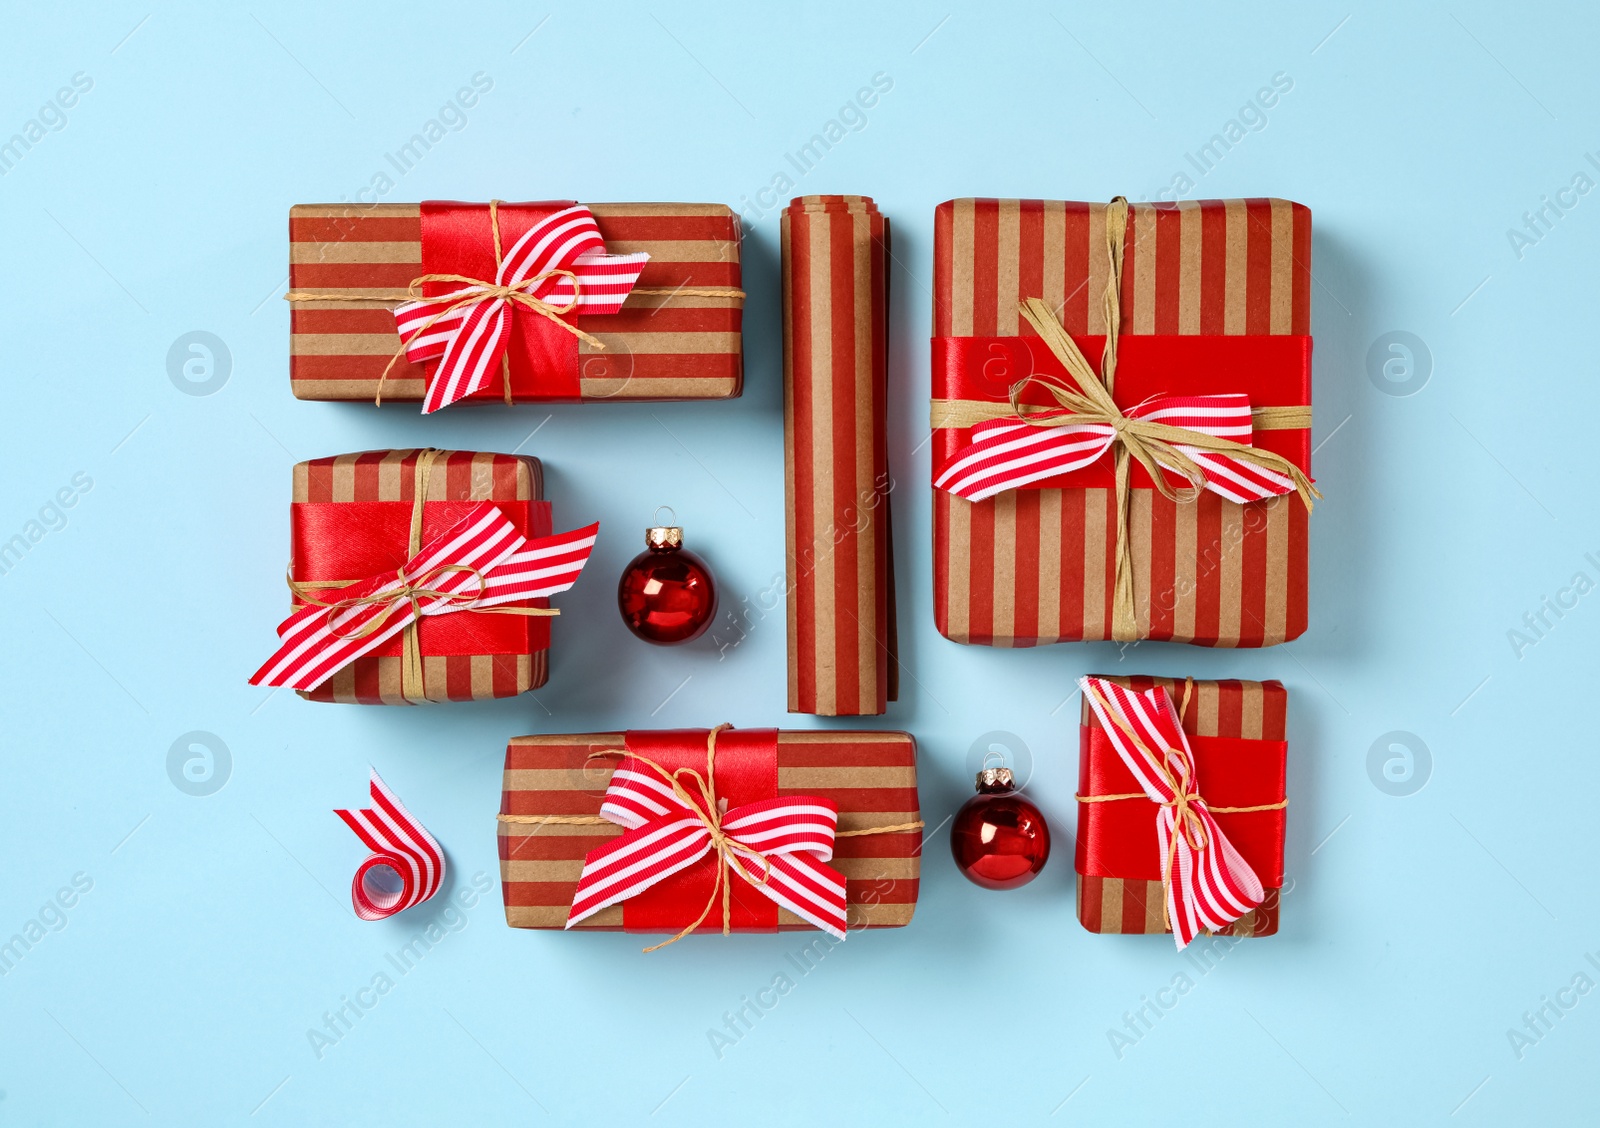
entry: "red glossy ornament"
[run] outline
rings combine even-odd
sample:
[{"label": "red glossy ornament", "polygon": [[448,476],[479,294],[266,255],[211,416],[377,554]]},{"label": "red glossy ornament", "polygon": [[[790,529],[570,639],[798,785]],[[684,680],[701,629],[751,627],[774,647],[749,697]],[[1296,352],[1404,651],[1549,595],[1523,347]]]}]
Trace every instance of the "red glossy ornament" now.
[{"label": "red glossy ornament", "polygon": [[656,526],[646,529],[646,550],[628,563],[618,584],[618,604],[624,621],[632,633],[651,644],[670,645],[688,642],[703,634],[716,616],[716,594],[710,569],[698,556],[683,548],[682,528],[675,526]]},{"label": "red glossy ornament", "polygon": [[977,794],[966,801],[956,814],[952,826],[951,847],[955,863],[965,877],[982,887],[1001,890],[1018,888],[1034,879],[1048,861],[1050,842],[1049,829],[1039,809],[1015,791],[1012,771],[1004,767],[984,769],[977,774]]}]

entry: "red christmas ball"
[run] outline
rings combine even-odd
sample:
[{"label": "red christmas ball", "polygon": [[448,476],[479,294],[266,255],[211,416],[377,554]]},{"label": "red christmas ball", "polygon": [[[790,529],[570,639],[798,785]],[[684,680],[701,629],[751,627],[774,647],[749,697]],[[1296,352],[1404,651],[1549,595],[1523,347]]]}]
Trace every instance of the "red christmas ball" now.
[{"label": "red christmas ball", "polygon": [[699,557],[682,547],[682,529],[675,526],[649,527],[646,536],[647,549],[628,563],[618,584],[618,605],[625,623],[636,636],[653,644],[670,645],[691,641],[704,633],[716,615],[716,591],[711,571]]},{"label": "red christmas ball", "polygon": [[985,888],[1002,890],[1018,888],[1034,879],[1047,863],[1050,849],[1050,834],[1044,817],[1034,804],[1015,792],[1013,774],[1009,768],[989,768],[977,775],[977,793],[958,810],[952,825],[951,848],[956,865],[968,879]]}]

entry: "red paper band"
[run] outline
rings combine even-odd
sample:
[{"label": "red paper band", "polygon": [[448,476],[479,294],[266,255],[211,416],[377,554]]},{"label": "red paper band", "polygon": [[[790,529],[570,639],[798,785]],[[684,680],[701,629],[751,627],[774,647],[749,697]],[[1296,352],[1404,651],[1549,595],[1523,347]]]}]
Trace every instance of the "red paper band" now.
[{"label": "red paper band", "polygon": [[[724,729],[716,737],[714,792],[729,810],[778,796],[777,729]],[[676,933],[700,915],[712,893],[718,861],[715,853],[630,898],[623,903],[624,931],[648,933]],[[628,753],[653,760],[671,773],[686,767],[704,775],[707,769],[707,731],[703,729],[631,731],[624,736]],[[730,925],[738,932],[777,932],[778,905],[738,877],[730,874],[731,900]],[[723,921],[719,902],[697,931],[721,933]],[[697,793],[691,781],[687,781],[690,793]]]},{"label": "red paper band", "polygon": [[[1225,834],[1268,889],[1282,887],[1286,809],[1228,813],[1215,808],[1257,806],[1282,802],[1286,795],[1286,742],[1188,735],[1194,758],[1199,791]],[[1114,748],[1103,728],[1083,725],[1080,730],[1080,794],[1084,796],[1140,794],[1138,798],[1079,803],[1075,860],[1077,873],[1085,876],[1161,881],[1162,858],[1154,828],[1157,806],[1142,794],[1142,788]]]},{"label": "red paper band", "polygon": [[[1114,400],[1123,409],[1157,395],[1207,395],[1221,392],[1246,395],[1253,407],[1310,405],[1312,337],[1299,335],[1119,335]],[[1032,373],[1074,382],[1060,361],[1036,336],[936,337],[932,340],[933,399],[1008,402],[1011,386]],[[1254,447],[1278,453],[1309,473],[1310,429],[1256,430],[1252,437]],[[1024,489],[1113,488],[1112,459],[1104,458],[1094,465],[1019,487]],[[971,440],[971,429],[941,428],[935,432],[933,475],[936,479],[953,456]],[[1021,403],[1044,407],[1059,407],[1044,389],[1030,383],[1021,394]],[[1074,341],[1097,366],[1105,337],[1074,335]],[[1135,463],[1130,481],[1135,488],[1154,488],[1147,473]]]},{"label": "red paper band", "polygon": [[[549,319],[519,306],[513,306],[511,332],[507,353],[513,398],[518,401],[577,401],[580,397],[579,338],[552,323]],[[454,274],[474,279],[495,280],[497,265],[488,205],[450,201],[426,201],[421,204],[421,274]],[[523,203],[499,203],[497,209],[502,254],[511,248],[527,231],[556,212],[573,205],[573,200]],[[503,397],[502,377],[498,372],[484,388],[463,398],[468,401],[500,401]],[[461,289],[458,282],[424,282],[423,295],[432,298]],[[440,361],[424,362],[431,380]],[[563,320],[573,321],[575,314],[569,314]]]},{"label": "red paper band", "polygon": [[[291,504],[292,576],[298,582],[363,579],[399,568],[408,560],[412,501],[390,502],[303,502]],[[550,625],[546,617],[466,612],[425,617],[417,626],[417,641],[421,656],[531,654],[548,648]],[[552,535],[551,505],[548,501],[501,501],[495,503],[520,535],[531,540]],[[448,532],[481,502],[469,501],[424,502],[422,543]],[[392,657],[402,655],[402,639],[398,636],[371,656]],[[548,607],[548,599],[533,599],[529,606]],[[322,598],[337,598],[337,589],[327,589]]]}]

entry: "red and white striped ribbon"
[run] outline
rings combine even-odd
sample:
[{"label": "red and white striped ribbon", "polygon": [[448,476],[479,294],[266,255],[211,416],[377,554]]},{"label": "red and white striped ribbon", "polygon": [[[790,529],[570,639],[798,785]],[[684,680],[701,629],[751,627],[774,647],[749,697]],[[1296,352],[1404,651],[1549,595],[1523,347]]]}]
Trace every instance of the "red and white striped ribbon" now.
[{"label": "red and white striped ribbon", "polygon": [[[599,814],[628,831],[586,856],[567,924],[569,928],[610,905],[617,904],[697,862],[717,849],[698,800],[687,801],[653,768],[630,756],[623,760],[613,775]],[[841,940],[846,936],[846,878],[826,864],[832,858],[838,815],[834,802],[810,796],[786,796],[745,804],[720,816],[720,830],[743,848],[720,849],[731,870],[779,905]]]},{"label": "red and white striped ribbon", "polygon": [[[380,647],[421,616],[475,611],[515,601],[550,596],[573,586],[592,552],[599,524],[557,535],[529,540],[521,536],[496,504],[482,501],[447,532],[426,543],[396,574],[379,575],[334,591],[330,606],[307,605],[291,614],[279,627],[280,647],[250,679],[252,685],[284,686],[303,691],[311,691],[348,663]],[[418,586],[438,595],[416,596]]]},{"label": "red and white striped ribbon", "polygon": [[[650,257],[647,253],[608,255],[590,209],[576,204],[547,217],[524,234],[505,255],[495,277],[497,286],[515,286],[552,307],[564,307],[576,300],[572,313],[605,314],[618,312]],[[393,312],[406,355],[412,362],[439,361],[429,378],[422,411],[429,414],[485,387],[496,370],[509,343],[515,303],[505,297],[487,297],[448,308],[471,294],[487,290],[484,286],[468,285],[449,293],[400,305]],[[521,285],[557,269],[571,271],[575,279],[562,275],[547,277],[531,285]]]},{"label": "red and white striped ribbon", "polygon": [[[1070,424],[1056,427],[1032,425],[1015,416],[976,423],[969,443],[960,450],[936,480],[934,486],[971,501],[981,501],[1002,492],[1089,466],[1106,454],[1113,444],[1116,429],[1105,423]],[[1249,398],[1243,394],[1156,397],[1126,410],[1125,415],[1229,439],[1242,445],[1252,445],[1253,426]],[[1171,444],[1201,467],[1207,489],[1230,501],[1242,503],[1293,492],[1297,487],[1289,477],[1224,454],[1177,443]],[[1048,418],[1061,412],[1039,411],[1033,418]]]},{"label": "red and white striped ribbon", "polygon": [[[352,883],[352,902],[358,918],[365,920],[383,919],[428,900],[438,891],[445,873],[445,855],[434,838],[419,823],[373,770],[370,779],[371,809],[335,811],[372,853],[359,865]],[[374,870],[390,869],[399,879],[400,889],[379,880]]]},{"label": "red and white striped ribbon", "polygon": [[[1136,693],[1104,679],[1084,677],[1078,682],[1110,742],[1151,801],[1157,804],[1156,829],[1166,891],[1167,915],[1179,950],[1204,930],[1219,931],[1264,901],[1264,890],[1256,873],[1232,845],[1200,795],[1192,751],[1166,688]],[[1186,797],[1187,817],[1196,821],[1189,827],[1180,824],[1177,801],[1180,788]]]}]

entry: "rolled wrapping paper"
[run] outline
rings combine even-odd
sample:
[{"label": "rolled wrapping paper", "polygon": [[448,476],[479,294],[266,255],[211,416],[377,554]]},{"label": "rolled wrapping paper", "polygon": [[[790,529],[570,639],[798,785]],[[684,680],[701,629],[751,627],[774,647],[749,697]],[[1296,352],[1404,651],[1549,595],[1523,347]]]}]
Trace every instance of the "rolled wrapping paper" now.
[{"label": "rolled wrapping paper", "polygon": [[887,337],[889,224],[869,198],[858,196],[807,196],[794,199],[782,215],[788,667],[788,711],[820,715],[879,715],[897,695],[897,658],[889,500],[894,484],[888,465],[886,430]]}]

